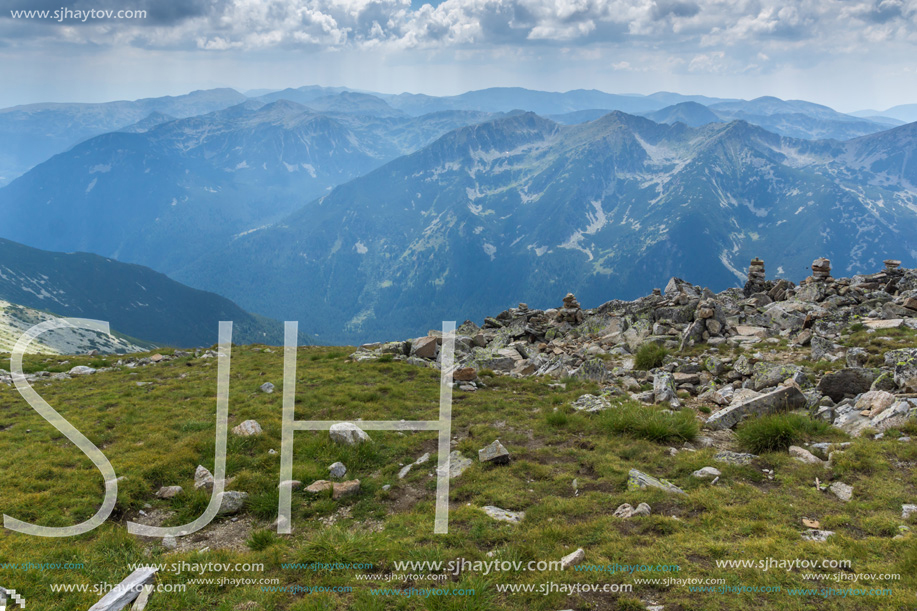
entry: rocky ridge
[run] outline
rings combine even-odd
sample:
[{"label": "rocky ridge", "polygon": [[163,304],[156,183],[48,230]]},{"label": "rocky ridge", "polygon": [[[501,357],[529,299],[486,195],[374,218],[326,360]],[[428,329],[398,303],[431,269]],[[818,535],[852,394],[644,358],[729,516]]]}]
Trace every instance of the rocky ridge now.
[{"label": "rocky ridge", "polygon": [[[830,261],[821,257],[813,262],[811,275],[797,285],[787,279],[766,280],[763,260],[751,261],[746,286],[717,293],[673,277],[663,289],[633,301],[612,300],[594,309],[583,309],[571,293],[560,307],[544,310],[530,309],[525,303],[485,319],[480,326],[468,320],[456,330],[454,383],[460,390],[472,392],[483,386],[477,375],[482,371],[517,377],[539,376],[584,378],[602,384],[602,395],[584,395],[573,407],[593,412],[608,408],[611,396],[627,396],[647,404],[662,403],[674,410],[694,406],[709,429],[731,429],[746,418],[787,409],[805,410],[856,437],[868,431],[879,434],[917,416],[917,322],[917,269],[901,269],[899,260],[886,260],[884,270],[848,278],[832,278]],[[423,366],[439,367],[442,332],[430,331],[427,336],[405,341],[365,344],[352,355],[352,360],[397,360]],[[857,338],[887,337],[901,347],[889,350],[855,346]],[[666,351],[663,359],[648,369],[638,355],[652,344]]]}]

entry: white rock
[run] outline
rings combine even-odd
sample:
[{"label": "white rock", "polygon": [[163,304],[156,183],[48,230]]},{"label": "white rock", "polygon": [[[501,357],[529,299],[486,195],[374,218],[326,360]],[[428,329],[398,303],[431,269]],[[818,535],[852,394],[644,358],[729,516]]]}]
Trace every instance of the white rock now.
[{"label": "white rock", "polygon": [[793,458],[801,462],[809,464],[823,464],[823,461],[804,448],[797,446],[790,446],[788,452]]},{"label": "white rock", "polygon": [[196,470],[194,478],[195,483],[194,487],[196,491],[202,488],[206,488],[208,490],[212,490],[214,483],[214,478],[211,472],[200,464]]},{"label": "white rock", "polygon": [[349,422],[337,423],[331,426],[329,431],[332,441],[349,445],[357,445],[362,443],[371,441],[370,437],[362,430],[354,424]]},{"label": "white rock", "polygon": [[238,436],[247,437],[261,434],[263,431],[259,423],[254,420],[246,420],[232,429],[232,433]]},{"label": "white rock", "polygon": [[712,479],[721,475],[721,472],[717,469],[713,467],[702,467],[704,468],[694,471],[692,474],[693,477],[703,479]]},{"label": "white rock", "polygon": [[486,514],[495,520],[516,523],[520,522],[524,517],[524,512],[515,512],[503,509],[493,506],[484,506],[482,509]]},{"label": "white rock", "polygon": [[853,490],[852,486],[850,486],[841,482],[834,482],[829,486],[829,490],[840,500],[846,502],[851,501]]},{"label": "white rock", "polygon": [[913,504],[903,504],[902,507],[902,519],[908,519],[912,515],[917,514],[917,505]]},{"label": "white rock", "polygon": [[328,467],[329,471],[329,475],[333,478],[339,479],[344,477],[347,473],[347,469],[345,465],[339,461],[332,464]]},{"label": "white rock", "polygon": [[584,549],[580,548],[561,559],[561,569],[565,570],[570,567],[580,564],[585,558],[585,554]]}]

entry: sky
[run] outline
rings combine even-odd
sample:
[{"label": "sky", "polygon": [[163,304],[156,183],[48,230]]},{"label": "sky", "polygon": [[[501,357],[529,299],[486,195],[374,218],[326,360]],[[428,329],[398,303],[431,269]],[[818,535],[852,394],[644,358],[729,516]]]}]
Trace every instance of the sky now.
[{"label": "sky", "polygon": [[[44,101],[90,102],[181,94],[204,88],[277,89],[313,84],[395,93],[406,92],[446,95],[493,86],[517,86],[543,90],[597,89],[612,93],[650,93],[662,91],[749,99],[764,95],[818,102],[846,112],[917,102],[917,0],[515,0],[285,0],[0,0],[0,107]],[[100,11],[146,11],[142,19],[101,15]],[[50,11],[48,18],[12,16],[20,10]]]}]

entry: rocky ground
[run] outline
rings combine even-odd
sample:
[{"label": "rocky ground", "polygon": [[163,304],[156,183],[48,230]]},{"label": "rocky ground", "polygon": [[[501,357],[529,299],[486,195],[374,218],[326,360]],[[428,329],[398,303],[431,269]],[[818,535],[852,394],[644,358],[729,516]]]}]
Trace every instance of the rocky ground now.
[{"label": "rocky ground", "polygon": [[[797,286],[788,280],[766,281],[763,261],[752,260],[745,289],[730,289],[717,294],[674,277],[663,290],[633,301],[611,301],[593,309],[582,309],[574,296],[569,294],[560,308],[536,311],[523,304],[486,319],[481,327],[468,320],[458,328],[455,341],[456,383],[462,391],[476,391],[478,373],[484,370],[515,377],[544,376],[587,379],[604,385],[602,395],[585,395],[573,404],[576,409],[598,411],[607,408],[609,396],[626,394],[646,404],[665,403],[673,410],[694,408],[709,430],[732,429],[746,418],[786,410],[804,410],[854,436],[882,434],[917,416],[917,340],[917,269],[900,269],[900,262],[889,260],[879,273],[836,279],[830,276],[830,262],[821,258],[812,263],[813,274]],[[402,360],[422,366],[438,367],[443,333],[433,330],[425,338],[364,345],[351,357],[355,360]],[[641,351],[661,355],[658,363],[641,363]]]}]

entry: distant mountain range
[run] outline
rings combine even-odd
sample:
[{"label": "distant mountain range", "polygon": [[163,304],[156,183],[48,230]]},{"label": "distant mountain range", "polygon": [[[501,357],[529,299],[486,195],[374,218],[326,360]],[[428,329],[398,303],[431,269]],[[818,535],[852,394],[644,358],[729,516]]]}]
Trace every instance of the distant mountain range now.
[{"label": "distant mountain range", "polygon": [[276,221],[339,184],[362,175],[399,156],[418,149],[455,128],[486,119],[491,115],[472,111],[450,111],[417,117],[382,117],[321,114],[286,99],[265,104],[252,100],[210,114],[171,121],[162,116],[147,129],[133,129],[94,137],[45,162],[0,191],[0,210],[5,214],[0,236],[52,251],[87,251],[172,272],[237,235]]},{"label": "distant mountain range", "polygon": [[186,95],[96,104],[66,103],[33,104],[0,109],[0,186],[8,183],[32,167],[90,137],[113,131],[135,123],[156,112],[175,117],[196,116],[241,103],[246,100],[245,96],[232,89],[215,89],[204,91],[196,91]]},{"label": "distant mountain range", "polygon": [[[109,322],[111,329],[151,344],[180,347],[210,346],[217,342],[219,321],[233,321],[235,342],[282,344],[283,330],[279,322],[245,312],[229,300],[214,294],[188,287],[148,268],[122,263],[87,253],[64,254],[42,251],[0,238],[0,300],[65,317],[88,318]],[[129,349],[117,345],[110,351]],[[33,314],[18,320],[36,319]]]},{"label": "distant mountain range", "polygon": [[[248,308],[274,316],[296,317],[329,341],[357,341],[397,337],[457,316],[480,317],[523,300],[539,307],[557,303],[567,291],[574,291],[583,303],[596,305],[608,299],[634,297],[664,284],[670,276],[691,276],[716,289],[743,283],[748,259],[763,256],[770,274],[802,279],[815,256],[828,256],[844,274],[877,267],[885,257],[913,260],[917,247],[917,216],[914,211],[917,123],[844,143],[784,138],[742,121],[691,128],[683,124],[663,125],[622,113],[612,113],[594,122],[566,127],[528,112],[456,130],[431,145],[339,187],[275,225],[251,233],[188,266],[176,278],[232,297]],[[243,290],[255,277],[263,291]]]},{"label": "distant mountain range", "polygon": [[[377,95],[340,88],[306,87],[237,98],[231,90],[197,93],[198,102],[227,106],[184,118],[189,102],[162,106],[56,155],[0,189],[0,236],[49,251],[84,251],[153,268],[187,284],[231,299],[244,309],[278,319],[299,319],[303,330],[319,340],[348,343],[406,335],[454,316],[481,316],[519,301],[548,306],[573,290],[585,304],[642,294],[674,275],[690,276],[716,289],[741,283],[748,258],[764,256],[771,274],[802,278],[813,258],[827,255],[846,275],[873,268],[888,256],[912,262],[917,251],[916,123],[892,127],[898,120],[856,118],[817,104],[766,97],[748,101],[662,93],[646,96],[612,95],[594,91],[552,93],[510,88],[478,91],[451,97]],[[250,332],[279,340],[279,324],[251,317]],[[64,263],[57,254],[22,273],[31,281]],[[7,296],[0,290],[0,298],[33,307],[44,307],[20,294]],[[149,331],[112,323],[123,332],[150,340]],[[167,344],[211,323],[180,328]],[[65,122],[53,124],[55,134],[69,130]],[[207,312],[234,304],[198,306]],[[104,290],[99,299],[121,304]],[[174,303],[194,302],[182,293]],[[233,309],[237,321],[251,315]],[[629,113],[604,107],[627,106]]]}]

